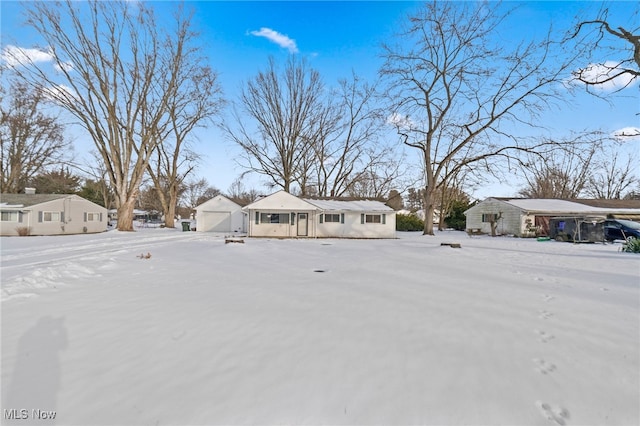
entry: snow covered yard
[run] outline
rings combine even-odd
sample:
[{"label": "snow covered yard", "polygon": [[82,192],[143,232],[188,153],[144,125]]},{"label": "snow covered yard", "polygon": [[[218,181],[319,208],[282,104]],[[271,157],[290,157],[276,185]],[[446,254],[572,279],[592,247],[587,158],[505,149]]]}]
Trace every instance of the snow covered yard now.
[{"label": "snow covered yard", "polygon": [[[472,237],[456,232],[443,232],[434,237],[400,233],[397,240],[287,240],[245,239],[245,244],[225,244],[223,236],[163,229],[144,229],[134,233],[110,232],[91,236],[0,238],[2,275],[2,394],[3,424],[116,425],[294,424],[325,425],[638,425],[640,421],[640,256],[619,252],[620,245],[580,245],[511,238]],[[36,415],[50,412],[55,410],[55,419],[38,420]],[[462,249],[440,246],[442,242],[461,242]]]}]

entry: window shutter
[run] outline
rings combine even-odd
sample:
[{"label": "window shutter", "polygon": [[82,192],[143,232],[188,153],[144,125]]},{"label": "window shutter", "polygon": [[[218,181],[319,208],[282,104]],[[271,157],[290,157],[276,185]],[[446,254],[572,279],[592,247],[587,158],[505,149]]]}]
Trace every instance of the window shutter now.
[{"label": "window shutter", "polygon": [[382,214],[382,224],[386,224],[386,214]]},{"label": "window shutter", "polygon": [[65,221],[64,214],[64,212],[60,212],[60,221],[63,222]]},{"label": "window shutter", "polygon": [[38,211],[38,222],[43,222],[43,213],[42,211]]},{"label": "window shutter", "polygon": [[322,223],[323,223],[324,216],[325,215],[321,214],[319,216],[319,222]]},{"label": "window shutter", "polygon": [[259,224],[259,213],[257,210],[255,213],[255,224]]},{"label": "window shutter", "polygon": [[344,213],[341,213],[340,218],[340,223],[343,224],[344,224]]},{"label": "window shutter", "polygon": [[295,213],[292,212],[290,216],[290,224],[293,226],[295,222]]},{"label": "window shutter", "polygon": [[84,212],[84,222],[87,222],[87,212]]},{"label": "window shutter", "polygon": [[21,223],[23,222],[23,212],[19,211],[21,212],[18,212],[18,222]]},{"label": "window shutter", "polygon": [[100,222],[104,221],[103,220],[103,213],[100,213],[99,218]]},{"label": "window shutter", "polygon": [[364,224],[365,222],[365,215],[363,212],[361,215],[361,224]]}]

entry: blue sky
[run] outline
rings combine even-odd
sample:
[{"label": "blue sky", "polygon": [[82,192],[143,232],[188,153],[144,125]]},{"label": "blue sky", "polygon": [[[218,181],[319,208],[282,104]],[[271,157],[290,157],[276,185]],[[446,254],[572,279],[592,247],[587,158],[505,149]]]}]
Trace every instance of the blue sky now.
[{"label": "blue sky", "polygon": [[[352,70],[369,81],[374,79],[381,63],[380,44],[390,39],[405,15],[418,6],[420,2],[379,1],[299,2],[198,1],[185,3],[195,11],[194,23],[200,34],[202,43],[214,69],[220,73],[220,79],[226,98],[236,100],[241,85],[265,67],[270,56],[283,61],[291,52],[306,57],[321,74],[326,84],[333,85],[340,78],[348,77]],[[640,127],[639,118],[638,83],[632,88],[612,98],[610,103],[585,94],[574,99],[571,104],[558,111],[550,111],[546,118],[553,131],[562,137],[572,130],[597,129],[610,132],[627,127]],[[558,28],[570,28],[576,14],[594,15],[601,4],[596,2],[507,2],[505,6],[519,6],[501,37],[507,42],[524,38],[540,31],[546,31],[551,22]],[[199,131],[196,148],[202,155],[202,163],[196,174],[224,191],[243,170],[235,165],[238,149],[229,143],[216,128]],[[2,47],[13,45],[25,48],[31,47],[39,40],[32,30],[21,25],[20,2],[3,1],[1,5],[1,23]],[[636,2],[617,1],[609,4],[611,21],[629,26],[631,11],[639,9]],[[513,185],[495,184],[474,193],[477,197],[514,195],[519,188]],[[170,2],[151,2],[160,16],[170,13],[174,4]],[[81,135],[74,135],[77,142],[76,154],[80,157],[87,148]],[[259,186],[260,180],[248,180],[248,186]],[[630,149],[638,151],[637,141]]]}]

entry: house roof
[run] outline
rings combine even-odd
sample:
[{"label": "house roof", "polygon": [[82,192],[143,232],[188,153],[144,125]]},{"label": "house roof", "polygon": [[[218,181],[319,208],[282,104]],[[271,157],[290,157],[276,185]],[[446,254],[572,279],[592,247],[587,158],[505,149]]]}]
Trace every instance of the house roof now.
[{"label": "house roof", "polygon": [[380,201],[364,199],[317,199],[299,198],[284,191],[279,191],[275,193],[260,199],[244,207],[243,210],[254,210],[258,209],[273,210],[313,210],[336,211],[348,211],[393,212],[394,210]]},{"label": "house roof", "polygon": [[369,200],[334,200],[304,199],[308,202],[323,210],[344,211],[392,211],[394,210],[383,203],[379,201]]},{"label": "house roof", "polygon": [[640,213],[640,204],[635,200],[588,200],[540,199],[508,198],[500,198],[496,197],[491,199],[500,201],[516,207],[527,212],[535,212],[551,214],[603,214],[624,213],[636,214]]},{"label": "house roof", "polygon": [[73,194],[6,194],[4,193],[0,195],[0,206],[13,207],[28,207],[52,201],[69,197],[78,197]]}]

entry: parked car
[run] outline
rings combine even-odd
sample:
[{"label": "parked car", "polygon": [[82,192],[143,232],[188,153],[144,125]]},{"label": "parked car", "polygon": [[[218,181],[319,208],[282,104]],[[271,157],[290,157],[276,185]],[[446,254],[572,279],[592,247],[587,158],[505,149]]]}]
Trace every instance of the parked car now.
[{"label": "parked car", "polygon": [[615,219],[609,219],[604,222],[604,232],[606,241],[623,240],[640,239],[640,223],[629,220]]}]

